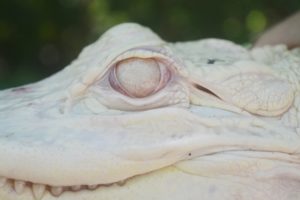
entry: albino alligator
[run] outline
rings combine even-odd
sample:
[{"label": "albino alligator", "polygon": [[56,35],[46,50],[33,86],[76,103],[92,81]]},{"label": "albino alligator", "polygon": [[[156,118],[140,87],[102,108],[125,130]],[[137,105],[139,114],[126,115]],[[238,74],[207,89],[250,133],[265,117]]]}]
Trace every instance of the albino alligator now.
[{"label": "albino alligator", "polygon": [[233,200],[300,199],[300,94],[300,49],[290,51],[283,45],[272,47],[257,48],[250,50],[225,40],[209,39],[189,42],[167,43],[149,29],[133,23],[128,23],[116,26],[107,31],[99,40],[84,49],[78,58],[62,71],[40,82],[2,91],[0,97],[0,200],[118,200],[169,200],[197,199],[206,200]]}]

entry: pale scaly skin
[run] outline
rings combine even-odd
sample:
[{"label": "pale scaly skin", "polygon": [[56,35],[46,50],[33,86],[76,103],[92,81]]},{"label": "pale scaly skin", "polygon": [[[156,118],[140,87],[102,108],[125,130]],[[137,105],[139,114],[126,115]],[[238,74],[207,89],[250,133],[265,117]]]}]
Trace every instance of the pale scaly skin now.
[{"label": "pale scaly skin", "polygon": [[[300,199],[300,135],[299,126],[300,120],[299,103],[300,49],[289,50],[284,46],[265,47],[249,50],[228,41],[213,39],[176,43],[166,43],[150,30],[139,25],[130,23],[116,26],[109,30],[95,43],[85,48],[78,58],[63,70],[49,78],[33,84],[5,90],[0,93],[0,177],[0,200],[29,200],[34,199],[55,200],[145,200],[149,199],[164,200],[202,199],[227,200],[235,199],[252,200],[280,199],[295,200]],[[149,95],[141,98],[132,97],[119,89],[124,86],[116,85],[114,73],[118,64],[127,59],[152,59],[159,63],[161,80],[157,89]],[[136,70],[140,81],[149,75],[142,71]],[[148,65],[148,71],[155,73]],[[122,81],[127,83],[126,76]]]}]

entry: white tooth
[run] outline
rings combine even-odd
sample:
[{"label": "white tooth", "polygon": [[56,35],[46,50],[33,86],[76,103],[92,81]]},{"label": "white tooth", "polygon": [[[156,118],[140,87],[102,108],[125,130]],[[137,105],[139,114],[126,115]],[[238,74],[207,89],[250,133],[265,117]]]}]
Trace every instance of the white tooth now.
[{"label": "white tooth", "polygon": [[0,187],[2,187],[6,184],[7,180],[5,177],[1,177],[0,175]]},{"label": "white tooth", "polygon": [[76,186],[71,186],[71,188],[73,191],[77,191],[81,189],[81,185],[74,185]]},{"label": "white tooth", "polygon": [[90,185],[86,186],[89,187],[87,188],[93,190],[97,188],[98,185],[94,184],[96,185]]},{"label": "white tooth", "polygon": [[41,184],[33,184],[32,187],[33,194],[35,198],[35,200],[40,200],[42,197],[45,191],[46,187],[45,185]]},{"label": "white tooth", "polygon": [[63,191],[63,187],[56,186],[52,186],[54,187],[51,187],[51,193],[55,196],[59,196]]},{"label": "white tooth", "polygon": [[20,194],[23,193],[25,186],[26,183],[24,181],[16,180],[15,179],[14,186],[16,193]]}]

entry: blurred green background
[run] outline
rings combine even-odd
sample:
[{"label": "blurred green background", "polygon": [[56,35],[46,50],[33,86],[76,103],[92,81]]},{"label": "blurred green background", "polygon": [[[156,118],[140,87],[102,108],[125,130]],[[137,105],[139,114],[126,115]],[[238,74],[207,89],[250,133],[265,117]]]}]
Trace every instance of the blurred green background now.
[{"label": "blurred green background", "polygon": [[39,80],[56,72],[72,61],[84,46],[94,41],[106,30],[113,25],[123,22],[134,21],[150,27],[163,38],[169,41],[188,40],[211,37],[225,38],[243,44],[250,43],[263,31],[277,22],[296,11],[300,9],[300,0],[227,0],[221,1],[209,0],[138,0],[25,0],[0,0],[0,89],[6,88]]}]

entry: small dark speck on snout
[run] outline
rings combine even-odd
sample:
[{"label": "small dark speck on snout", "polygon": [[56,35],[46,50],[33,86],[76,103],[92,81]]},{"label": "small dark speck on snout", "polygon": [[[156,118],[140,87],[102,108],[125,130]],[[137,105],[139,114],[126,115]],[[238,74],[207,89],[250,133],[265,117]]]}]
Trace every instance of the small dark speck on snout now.
[{"label": "small dark speck on snout", "polygon": [[29,106],[29,107],[35,105],[31,102],[26,105]]},{"label": "small dark speck on snout", "polygon": [[192,154],[193,153],[188,153],[188,156],[191,156]]},{"label": "small dark speck on snout", "polygon": [[29,92],[29,89],[25,87],[17,87],[19,88],[14,88],[11,90],[12,92],[23,93]]},{"label": "small dark speck on snout", "polygon": [[224,62],[224,60],[220,59],[216,59],[218,58],[214,59],[207,59],[207,64],[215,64],[217,62]]},{"label": "small dark speck on snout", "polygon": [[10,132],[11,133],[7,133],[2,136],[5,138],[9,138],[15,135],[14,133]]},{"label": "small dark speck on snout", "polygon": [[207,64],[214,64],[216,61],[216,59],[208,59],[207,62]]}]

